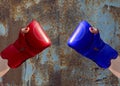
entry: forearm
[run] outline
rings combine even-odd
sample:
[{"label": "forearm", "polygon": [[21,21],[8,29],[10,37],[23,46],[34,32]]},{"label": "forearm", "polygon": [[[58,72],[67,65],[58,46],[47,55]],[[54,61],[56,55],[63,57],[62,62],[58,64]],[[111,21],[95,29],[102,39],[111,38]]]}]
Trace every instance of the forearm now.
[{"label": "forearm", "polygon": [[0,77],[1,77],[7,73],[9,71],[10,67],[8,65],[8,61],[6,59],[2,59],[1,55],[0,58]]},{"label": "forearm", "polygon": [[120,78],[120,55],[117,55],[119,56],[115,59],[112,59],[111,62],[111,64],[109,68],[110,71],[119,78]]}]

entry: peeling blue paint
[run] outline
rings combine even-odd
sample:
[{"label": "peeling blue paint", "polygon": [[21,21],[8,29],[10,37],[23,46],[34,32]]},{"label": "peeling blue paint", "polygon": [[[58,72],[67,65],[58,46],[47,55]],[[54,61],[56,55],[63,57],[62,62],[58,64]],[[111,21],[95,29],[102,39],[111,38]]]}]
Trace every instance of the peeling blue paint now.
[{"label": "peeling blue paint", "polygon": [[104,78],[107,78],[109,76],[110,72],[109,70],[101,70],[103,71],[99,71],[98,74],[97,78],[95,79],[99,79],[97,80],[102,79],[103,79],[104,82]]},{"label": "peeling blue paint", "polygon": [[109,1],[111,0],[106,0],[106,4],[110,6],[120,7],[120,0],[113,0]]},{"label": "peeling blue paint", "polygon": [[71,72],[71,75],[74,75],[76,71],[74,68]]},{"label": "peeling blue paint", "polygon": [[48,59],[47,54],[49,50],[47,48],[46,50],[42,52],[41,62],[39,63],[44,64],[48,61]]},{"label": "peeling blue paint", "polygon": [[54,47],[51,52],[52,61],[54,62],[58,62],[59,61],[59,57],[56,53],[56,49]]},{"label": "peeling blue paint", "polygon": [[2,78],[0,78],[0,82],[2,82]]},{"label": "peeling blue paint", "polygon": [[[87,86],[86,82],[91,84],[87,84],[89,85],[96,84],[92,86],[105,86],[109,85],[105,83],[110,83],[108,84],[115,83],[110,81],[108,77],[115,79],[115,77],[111,77],[111,73],[107,70],[102,70],[98,68],[94,68],[97,66],[91,61],[85,58],[80,60],[82,62],[76,64],[77,60],[76,60],[71,63],[72,61],[64,59],[62,59],[65,65],[61,65],[61,58],[64,58],[74,53],[72,49],[68,50],[68,47],[65,42],[66,38],[63,42],[62,37],[64,37],[69,36],[67,30],[66,25],[70,25],[72,26],[69,28],[75,27],[72,23],[75,23],[83,19],[89,21],[93,26],[98,28],[99,29],[101,34],[101,38],[106,42],[110,44],[112,47],[116,47],[120,46],[120,37],[118,37],[120,30],[120,26],[119,22],[115,19],[114,18],[114,12],[112,15],[110,6],[119,7],[120,7],[120,0],[32,0],[34,1],[30,0],[29,1],[25,0],[19,0],[13,1],[7,0],[10,4],[5,6],[5,7],[1,5],[4,4],[0,2],[0,6],[3,7],[3,12],[1,8],[0,12],[0,18],[4,17],[5,21],[4,22],[8,21],[9,24],[18,22],[24,19],[26,21],[33,19],[44,20],[43,22],[41,21],[44,30],[48,32],[49,35],[53,36],[60,35],[60,38],[55,37],[53,40],[57,43],[59,39],[60,43],[59,44],[49,48],[40,53],[42,54],[36,56],[35,60],[39,60],[40,64],[38,63],[32,64],[33,60],[27,60],[24,64],[22,70],[22,80],[23,86],[48,86],[51,84],[49,83],[60,82],[62,86],[63,85],[66,86],[70,86],[68,85],[74,86],[80,83],[80,85]],[[8,27],[2,23],[0,23],[0,36],[5,36],[8,32]],[[6,19],[7,16],[2,15],[9,6],[10,11],[9,9],[10,16]],[[6,86],[17,85],[12,82],[12,84],[7,82],[7,79],[11,81],[11,77],[7,76],[6,84]],[[56,79],[57,75],[55,73],[59,72],[62,70],[60,79]],[[120,78],[119,81],[116,81],[115,86],[120,85]],[[0,82],[4,82],[2,78],[0,78]],[[76,18],[75,22],[70,23],[72,22],[71,21]],[[10,26],[10,31],[14,31],[13,30]],[[16,3],[14,7],[13,3]],[[45,18],[50,18],[50,19],[43,19]],[[78,56],[78,53],[74,55]],[[78,15],[73,15],[71,14],[76,14]],[[60,56],[61,53],[63,57]],[[68,77],[68,74],[72,74],[70,75]],[[54,76],[49,76],[49,75],[53,75]],[[70,59],[72,60],[72,56]],[[59,84],[55,85],[59,86]],[[60,47],[60,50],[56,50],[59,49]],[[43,14],[46,13],[45,15]],[[13,38],[15,37],[10,37]],[[50,63],[51,65],[48,64]]]},{"label": "peeling blue paint", "polygon": [[[24,67],[23,68],[23,78],[22,76],[23,82],[24,80],[27,84],[29,82],[27,81],[31,81],[31,78],[34,72],[34,69],[30,61],[31,60],[27,60]],[[30,82],[29,83],[30,85]]]},{"label": "peeling blue paint", "polygon": [[40,76],[39,74],[41,73],[37,73],[35,77],[35,81],[38,86],[41,86],[43,82],[43,81]]},{"label": "peeling blue paint", "polygon": [[54,71],[59,71],[60,69],[60,65],[58,64],[54,64]]},{"label": "peeling blue paint", "polygon": [[5,27],[1,22],[0,24],[0,35],[3,36],[7,35],[8,29],[7,31],[7,27],[6,29]]},{"label": "peeling blue paint", "polygon": [[43,26],[44,30],[48,30],[52,27],[48,24],[47,24]]},{"label": "peeling blue paint", "polygon": [[98,19],[98,22],[97,20],[95,26],[100,30],[101,36],[102,39],[106,41],[104,42],[110,43],[110,41],[114,36],[115,35],[111,32],[114,32],[115,26],[115,22],[110,14],[107,12],[103,14],[103,13],[99,11],[99,12],[96,13],[100,15],[95,19]]},{"label": "peeling blue paint", "polygon": [[[105,83],[102,83],[105,82],[105,78],[106,80],[108,76],[109,76],[110,72],[109,70],[105,70],[103,71],[104,70],[97,72],[99,73],[96,79],[97,81],[97,85],[100,86],[106,86]],[[109,84],[109,83],[108,82],[108,84]]]}]

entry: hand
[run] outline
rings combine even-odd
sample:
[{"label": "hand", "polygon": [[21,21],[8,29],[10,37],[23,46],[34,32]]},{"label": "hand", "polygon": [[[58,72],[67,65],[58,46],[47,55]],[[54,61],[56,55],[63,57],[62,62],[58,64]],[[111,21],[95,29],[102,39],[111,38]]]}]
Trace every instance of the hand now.
[{"label": "hand", "polygon": [[33,57],[44,50],[45,49],[51,45],[51,44],[50,40],[40,24],[35,20],[32,20],[26,27],[21,29],[18,37],[15,41],[16,42],[14,42],[4,49],[1,53],[1,55],[3,59],[7,59],[8,61],[8,66],[11,68],[16,68],[18,67],[24,62],[28,59]]},{"label": "hand", "polygon": [[116,59],[118,55],[118,52],[102,40],[100,36],[99,30],[97,28],[91,27],[91,26],[87,21],[83,21],[81,22],[80,22],[70,37],[67,44],[76,51],[85,57],[92,60],[93,61],[99,66],[102,68],[109,68],[110,64],[111,66],[111,61],[112,59]]}]

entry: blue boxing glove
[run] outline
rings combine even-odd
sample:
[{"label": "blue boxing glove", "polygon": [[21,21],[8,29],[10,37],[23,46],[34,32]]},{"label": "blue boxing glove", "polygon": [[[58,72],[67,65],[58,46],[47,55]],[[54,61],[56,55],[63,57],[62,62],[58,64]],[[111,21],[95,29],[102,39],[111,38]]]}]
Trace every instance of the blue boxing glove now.
[{"label": "blue boxing glove", "polygon": [[79,53],[84,56],[90,59],[96,63],[96,64],[102,68],[108,68],[111,64],[111,59],[116,59],[118,55],[118,52],[110,46],[103,41],[100,37],[100,34],[99,33],[95,34],[91,33],[89,29],[91,26],[87,21],[84,21],[80,22],[72,34],[68,40],[67,45],[68,43],[68,46],[72,48]]}]

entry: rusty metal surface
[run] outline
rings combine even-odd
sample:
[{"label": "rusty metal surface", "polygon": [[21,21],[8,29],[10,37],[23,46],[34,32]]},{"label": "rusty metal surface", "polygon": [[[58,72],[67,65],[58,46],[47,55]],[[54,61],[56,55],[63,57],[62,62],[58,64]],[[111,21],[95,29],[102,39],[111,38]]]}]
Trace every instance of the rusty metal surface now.
[{"label": "rusty metal surface", "polygon": [[50,38],[52,42],[52,46],[45,50],[35,57],[31,59],[28,60],[18,68],[16,69],[12,69],[2,78],[0,78],[0,86],[120,86],[120,80],[115,77],[109,70],[104,70],[98,67],[96,64],[89,60],[83,57],[71,49],[66,45],[67,40],[71,33],[79,22],[79,21],[84,20],[84,19],[88,21],[94,26],[98,28],[99,28],[101,35],[104,41],[108,43],[113,47],[120,53],[120,0],[0,0],[0,50],[4,49],[7,45],[13,42],[14,42],[18,35],[19,30],[27,24],[33,19],[35,19],[40,22]]}]

